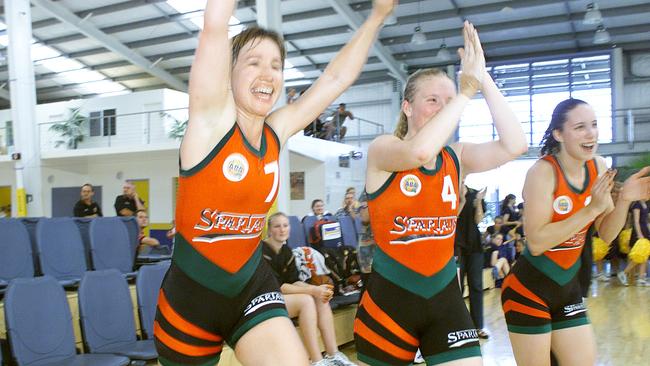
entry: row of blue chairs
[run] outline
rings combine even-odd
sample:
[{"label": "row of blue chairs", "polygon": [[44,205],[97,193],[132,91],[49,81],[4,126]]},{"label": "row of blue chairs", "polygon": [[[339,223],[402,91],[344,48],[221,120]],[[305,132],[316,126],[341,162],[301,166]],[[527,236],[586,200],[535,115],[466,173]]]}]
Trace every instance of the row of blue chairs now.
[{"label": "row of blue chairs", "polygon": [[[290,230],[290,236],[287,242],[287,245],[292,248],[303,246],[309,246],[309,241],[310,231],[314,226],[318,219],[314,216],[306,216],[301,220],[296,216],[289,216]],[[339,221],[341,228],[342,244],[348,246],[357,247],[358,243],[358,236],[361,232],[361,221],[359,217],[353,219],[348,216],[342,216],[337,218],[333,216],[328,216],[328,219],[332,221]]]},{"label": "row of blue chairs", "polygon": [[130,278],[135,276],[134,268],[138,241],[139,229],[135,218],[109,217],[107,218],[81,219],[69,218],[13,219],[0,219],[0,294],[11,279],[48,275],[52,276],[64,286],[73,286],[77,284],[86,270],[116,269]]},{"label": "row of blue chairs", "polygon": [[69,305],[63,287],[51,276],[15,279],[10,282],[5,297],[5,320],[11,357],[18,366],[57,365],[86,365],[101,366],[126,365],[133,361],[147,362],[158,358],[153,341],[153,327],[159,288],[169,267],[169,261],[141,267],[136,279],[138,309],[143,339],[137,340],[132,304],[128,284],[122,273],[114,269],[85,272],[79,285],[78,294],[78,303],[85,354],[77,354]]}]

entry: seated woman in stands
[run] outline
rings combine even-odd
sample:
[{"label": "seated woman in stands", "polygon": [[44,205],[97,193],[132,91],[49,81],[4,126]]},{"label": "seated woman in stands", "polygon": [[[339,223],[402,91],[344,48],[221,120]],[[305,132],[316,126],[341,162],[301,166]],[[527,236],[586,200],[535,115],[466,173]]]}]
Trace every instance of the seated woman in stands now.
[{"label": "seated woman in stands", "polygon": [[[332,311],[329,302],[333,295],[333,287],[327,284],[315,286],[299,280],[297,267],[291,249],[286,245],[290,232],[290,226],[288,218],[283,212],[277,212],[268,218],[268,237],[263,241],[263,257],[271,267],[277,279],[280,283],[280,289],[284,297],[289,316],[297,317],[305,346],[313,365],[353,365],[344,354],[338,350],[334,327]],[[325,346],[326,354],[325,358],[322,357],[318,341],[318,332],[319,330]]]}]

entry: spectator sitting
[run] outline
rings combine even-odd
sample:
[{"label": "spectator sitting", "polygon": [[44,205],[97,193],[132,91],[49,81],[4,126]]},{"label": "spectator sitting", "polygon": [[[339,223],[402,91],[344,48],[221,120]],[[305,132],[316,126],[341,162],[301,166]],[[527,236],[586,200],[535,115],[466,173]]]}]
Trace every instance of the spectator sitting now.
[{"label": "spectator sitting", "polygon": [[94,195],[94,190],[92,185],[86,182],[81,188],[80,196],[80,200],[74,205],[73,212],[74,217],[102,217],[103,215],[100,206],[95,202],[92,199]]},{"label": "spectator sitting", "polygon": [[500,216],[496,216],[494,219],[494,224],[488,227],[487,228],[485,232],[483,234],[483,242],[487,242],[487,238],[488,236],[492,236],[496,233],[500,233],[505,237],[506,237],[508,233],[507,231],[507,227],[503,225],[503,218]]},{"label": "spectator sitting", "polygon": [[510,272],[510,264],[512,257],[511,250],[508,245],[503,242],[503,236],[500,232],[491,237],[490,244],[491,255],[490,264],[493,268],[493,273],[495,280],[502,279]]},{"label": "spectator sitting", "polygon": [[358,203],[355,197],[354,191],[349,191],[351,192],[345,194],[345,197],[343,202],[343,206],[336,212],[335,216],[338,218],[344,216],[348,216],[355,220],[358,214],[357,210],[358,208]]},{"label": "spectator sitting", "polygon": [[150,237],[144,235],[144,230],[149,224],[149,218],[146,210],[138,210],[136,214],[138,225],[140,230],[138,238],[139,245],[137,250],[139,254],[146,254],[151,251],[151,248],[160,246],[160,242],[155,238]]},{"label": "spectator sitting", "polygon": [[[268,227],[269,237],[263,241],[263,257],[271,267],[277,279],[281,285],[280,289],[284,297],[287,310],[290,317],[297,317],[303,337],[304,343],[313,365],[353,365],[345,355],[339,351],[337,346],[332,312],[329,302],[333,295],[333,289],[331,285],[326,284],[318,286],[308,284],[299,280],[298,272],[292,252],[286,244],[290,231],[290,226],[288,218],[284,213],[279,212],[270,216],[268,220]],[[327,354],[324,359],[321,354],[318,339],[319,329]]]},{"label": "spectator sitting", "polygon": [[143,200],[139,198],[134,186],[130,181],[126,181],[123,186],[123,195],[117,196],[114,205],[116,212],[117,216],[134,216],[137,211],[145,209]]},{"label": "spectator sitting", "polygon": [[324,128],[326,132],[325,139],[329,140],[333,140],[334,136],[337,135],[337,126],[339,130],[338,133],[338,137],[335,141],[340,141],[344,138],[347,128],[343,124],[347,118],[354,119],[353,114],[349,111],[346,110],[346,103],[340,103],[338,108],[332,115],[332,119],[324,124]]},{"label": "spectator sitting", "polygon": [[332,214],[331,213],[326,211],[324,201],[321,199],[314,199],[311,205],[312,213],[308,214],[309,215],[314,216],[319,220],[326,216],[331,216]]}]

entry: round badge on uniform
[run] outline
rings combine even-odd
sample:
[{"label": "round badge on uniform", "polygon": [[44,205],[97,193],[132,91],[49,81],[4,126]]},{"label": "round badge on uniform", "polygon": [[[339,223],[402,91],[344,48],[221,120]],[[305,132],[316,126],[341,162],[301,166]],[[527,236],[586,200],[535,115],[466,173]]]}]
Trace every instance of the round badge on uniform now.
[{"label": "round badge on uniform", "polygon": [[400,188],[403,194],[409,197],[415,196],[419,194],[422,188],[422,185],[420,180],[417,176],[412,174],[408,174],[401,179],[400,184]]},{"label": "round badge on uniform", "polygon": [[590,195],[588,196],[587,196],[584,202],[585,207],[586,206],[589,205],[592,199],[592,196]]},{"label": "round badge on uniform", "polygon": [[568,196],[559,196],[554,200],[553,204],[553,208],[556,213],[564,215],[572,211],[573,206],[572,201]]},{"label": "round badge on uniform", "polygon": [[244,179],[248,173],[249,167],[248,161],[246,159],[242,154],[238,153],[231,153],[225,160],[222,168],[224,176],[229,180],[233,182],[238,182]]}]

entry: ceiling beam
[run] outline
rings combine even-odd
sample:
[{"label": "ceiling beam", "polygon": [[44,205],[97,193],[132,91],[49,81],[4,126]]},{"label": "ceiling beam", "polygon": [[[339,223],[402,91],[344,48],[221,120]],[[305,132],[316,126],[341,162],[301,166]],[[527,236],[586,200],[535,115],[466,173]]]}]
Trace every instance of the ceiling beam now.
[{"label": "ceiling beam", "polygon": [[[406,83],[406,76],[398,62],[394,59],[390,50],[382,45],[376,40],[372,43],[372,49],[376,55],[387,67],[391,71],[391,76],[400,81],[405,85]],[[351,8],[345,0],[328,0],[329,4],[337,11],[341,17],[343,17],[350,27],[356,31],[361,27],[364,22],[360,15]]]},{"label": "ceiling beam", "polygon": [[142,68],[147,72],[159,78],[173,88],[183,91],[187,91],[187,84],[183,81],[170,74],[166,71],[156,66],[146,58],[134,51],[130,49],[116,39],[107,35],[89,22],[83,20],[61,5],[45,0],[31,0],[32,4],[44,10],[63,22],[69,24],[88,37],[93,39],[101,43],[105,47],[124,58],[133,64]]}]

